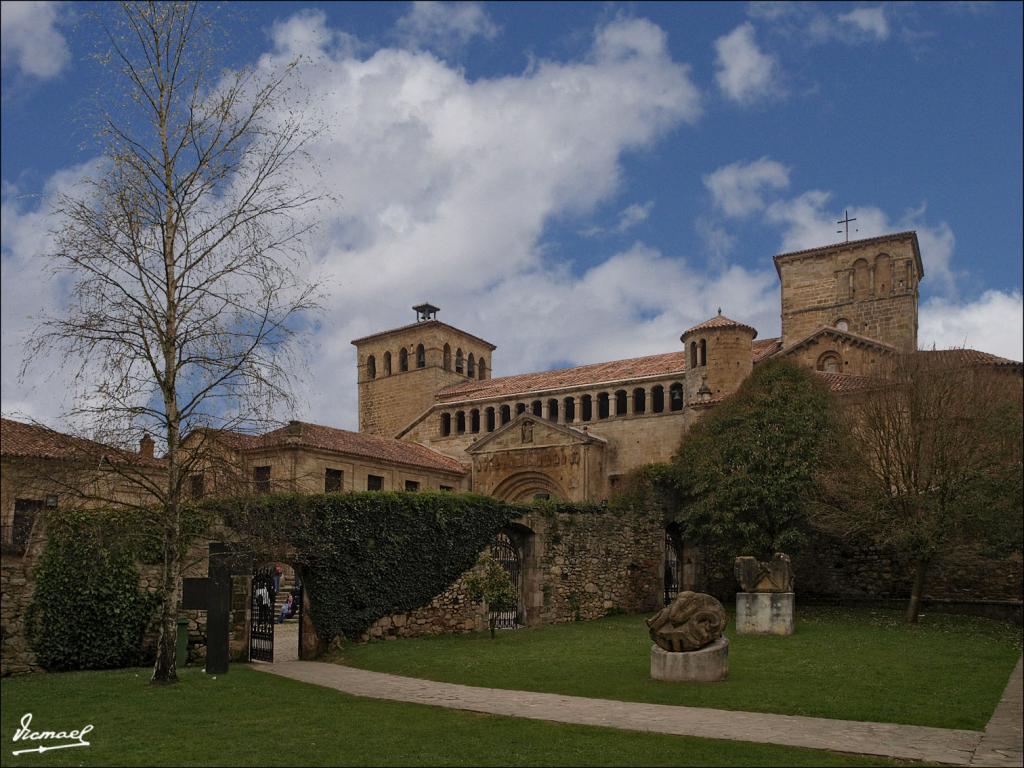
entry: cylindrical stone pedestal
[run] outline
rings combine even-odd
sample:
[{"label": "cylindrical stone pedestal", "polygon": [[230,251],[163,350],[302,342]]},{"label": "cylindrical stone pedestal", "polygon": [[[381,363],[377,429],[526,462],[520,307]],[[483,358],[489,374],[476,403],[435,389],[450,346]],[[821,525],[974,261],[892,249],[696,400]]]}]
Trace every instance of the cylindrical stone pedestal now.
[{"label": "cylindrical stone pedestal", "polygon": [[794,630],[794,611],[795,597],[793,592],[781,593],[741,593],[736,593],[736,630],[738,634],[754,634],[791,635]]},{"label": "cylindrical stone pedestal", "polygon": [[724,680],[728,674],[728,641],[724,636],[713,643],[697,651],[669,652],[656,645],[652,645],[651,654],[651,677],[657,680],[695,682],[712,682]]}]

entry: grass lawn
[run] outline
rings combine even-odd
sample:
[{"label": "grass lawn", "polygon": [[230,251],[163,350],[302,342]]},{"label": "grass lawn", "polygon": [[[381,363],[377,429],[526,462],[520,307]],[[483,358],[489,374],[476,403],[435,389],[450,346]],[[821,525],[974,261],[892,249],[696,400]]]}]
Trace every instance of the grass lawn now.
[{"label": "grass lawn", "polygon": [[690,684],[652,681],[649,676],[649,638],[641,616],[615,616],[595,621],[504,631],[493,642],[484,634],[431,637],[345,646],[334,660],[357,667],[447,682],[612,699],[976,730],[983,729],[994,709],[1021,650],[1021,628],[989,620],[937,614],[924,615],[918,627],[906,627],[899,612],[889,610],[798,608],[796,631],[791,637],[735,636],[730,625],[729,679],[719,683]]},{"label": "grass lawn", "polygon": [[[63,673],[3,679],[0,765],[143,765],[651,765],[791,765],[898,765],[868,758],[802,749],[641,733],[474,714],[416,705],[364,699],[235,666],[228,675],[209,677],[194,669],[184,671],[180,685],[165,687],[148,687],[148,670]],[[12,737],[24,712],[33,713],[33,730],[68,730],[92,724],[88,747],[12,757]],[[17,747],[39,744],[18,742]]]}]

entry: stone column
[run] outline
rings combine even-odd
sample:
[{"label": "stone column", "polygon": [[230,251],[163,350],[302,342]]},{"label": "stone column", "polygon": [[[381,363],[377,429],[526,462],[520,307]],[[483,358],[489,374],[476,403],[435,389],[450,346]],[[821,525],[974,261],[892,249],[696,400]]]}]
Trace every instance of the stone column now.
[{"label": "stone column", "polygon": [[626,390],[626,404],[625,415],[629,416],[633,415],[633,393],[631,388]]}]

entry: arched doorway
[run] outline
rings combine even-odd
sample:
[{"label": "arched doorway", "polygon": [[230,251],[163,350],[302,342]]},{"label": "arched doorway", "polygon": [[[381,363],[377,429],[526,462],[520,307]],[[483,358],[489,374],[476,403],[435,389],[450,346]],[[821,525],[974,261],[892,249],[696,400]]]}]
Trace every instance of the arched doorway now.
[{"label": "arched doorway", "polygon": [[520,605],[514,610],[503,612],[497,614],[496,627],[502,629],[511,629],[521,626],[521,608],[523,589],[523,576],[522,559],[518,548],[508,534],[503,531],[498,533],[491,545],[491,557],[505,569],[516,588]]},{"label": "arched doorway", "polygon": [[506,478],[496,485],[492,493],[495,497],[508,501],[528,501],[537,498],[566,499],[567,495],[558,483],[543,473],[534,471],[527,471],[514,474]]}]

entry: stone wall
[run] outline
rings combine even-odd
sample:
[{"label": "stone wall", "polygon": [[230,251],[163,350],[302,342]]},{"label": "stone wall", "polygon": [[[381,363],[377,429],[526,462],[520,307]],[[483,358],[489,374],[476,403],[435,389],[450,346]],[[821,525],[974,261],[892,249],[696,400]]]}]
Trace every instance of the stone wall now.
[{"label": "stone wall", "polygon": [[[664,528],[659,514],[644,512],[619,512],[607,511],[543,515],[535,513],[521,519],[506,530],[519,550],[522,564],[521,620],[528,626],[599,618],[612,613],[633,613],[653,611],[661,605],[663,585]],[[377,620],[362,639],[379,639],[480,631],[486,628],[486,615],[481,606],[470,600],[464,588],[464,576],[422,608]]]}]

